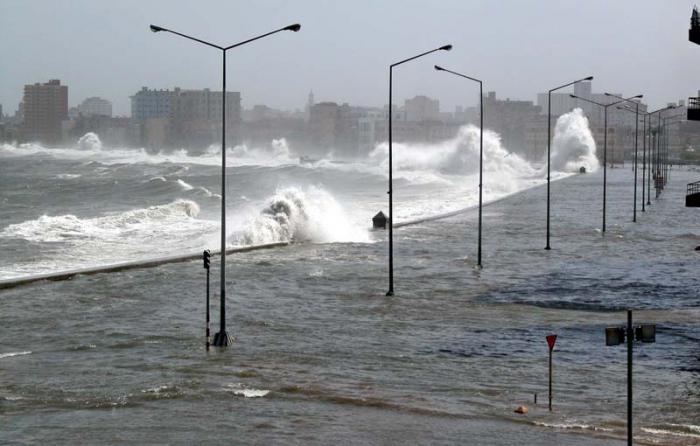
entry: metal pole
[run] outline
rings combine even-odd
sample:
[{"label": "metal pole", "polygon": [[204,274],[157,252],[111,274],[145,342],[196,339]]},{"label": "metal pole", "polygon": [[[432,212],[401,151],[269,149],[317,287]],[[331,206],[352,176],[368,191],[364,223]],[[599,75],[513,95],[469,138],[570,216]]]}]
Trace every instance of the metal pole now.
[{"label": "metal pole", "polygon": [[634,193],[633,222],[636,222],[637,208],[637,184],[638,180],[637,175],[638,153],[638,129],[639,107],[638,101],[636,106],[635,123],[635,140],[634,169]]},{"label": "metal pole", "polygon": [[552,353],[553,349],[551,347],[549,350],[549,410],[551,413],[552,409],[552,387],[553,375],[552,364],[553,366],[552,357]]},{"label": "metal pole", "polygon": [[208,351],[210,348],[210,288],[210,270],[207,266],[206,273],[206,350]]},{"label": "metal pole", "polygon": [[650,116],[649,121],[649,134],[650,138],[649,143],[649,170],[647,180],[647,205],[651,205],[650,196],[651,198],[650,187],[651,181],[653,174],[653,167],[652,169],[653,161],[653,150],[655,138],[655,132],[653,131],[651,126],[652,122]]},{"label": "metal pole", "polygon": [[480,89],[480,151],[479,174],[479,200],[478,233],[478,259],[477,263],[479,267],[482,267],[482,205],[483,183],[483,85],[481,81],[479,81]]},{"label": "metal pole", "polygon": [[604,233],[606,230],[606,197],[607,175],[607,113],[608,107],[604,105],[604,176],[603,199],[603,211],[602,232]]},{"label": "metal pole", "polygon": [[388,128],[389,150],[389,188],[388,192],[389,196],[389,289],[386,294],[386,296],[393,296],[394,292],[393,267],[393,184],[392,143],[392,107],[393,67],[390,65],[389,74],[389,124]]},{"label": "metal pole", "polygon": [[646,169],[646,141],[647,135],[646,122],[647,114],[645,113],[643,117],[643,168],[642,185],[641,190],[642,188],[642,212],[645,212],[645,191]]},{"label": "metal pole", "polygon": [[656,171],[655,180],[655,198],[658,199],[659,195],[658,179],[660,172],[660,151],[661,133],[660,135],[661,129],[661,113],[659,113],[657,122],[658,122],[657,128],[658,128],[656,140],[656,160],[655,173]]},{"label": "metal pole", "polygon": [[627,426],[628,446],[632,446],[633,444],[633,374],[632,376],[633,368],[633,346],[634,336],[632,324],[632,310],[627,310],[627,357],[628,361],[627,392]]},{"label": "metal pole", "polygon": [[546,241],[546,245],[545,250],[551,250],[550,241],[550,180],[551,170],[550,172],[551,164],[551,95],[552,91],[550,89],[548,92],[548,129],[547,152],[547,208]]},{"label": "metal pole", "polygon": [[226,49],[222,50],[223,57],[222,106],[222,161],[221,210],[221,260],[220,283],[220,331],[215,335],[214,342],[214,346],[228,346],[228,336],[226,329],[225,296],[226,286],[225,278],[226,268],[226,144],[225,140],[226,136]]}]

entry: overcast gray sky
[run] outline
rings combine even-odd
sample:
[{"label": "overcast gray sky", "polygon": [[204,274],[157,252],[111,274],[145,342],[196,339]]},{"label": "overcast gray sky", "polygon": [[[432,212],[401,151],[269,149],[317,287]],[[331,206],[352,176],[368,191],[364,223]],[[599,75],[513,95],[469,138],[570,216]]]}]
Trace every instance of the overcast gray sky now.
[{"label": "overcast gray sky", "polygon": [[485,90],[495,90],[500,98],[536,100],[535,94],[580,77],[595,75],[593,91],[616,91],[631,95],[642,92],[652,107],[695,95],[700,86],[700,47],[686,40],[693,1],[679,0],[592,0],[580,1],[544,0],[447,0],[431,1],[399,0],[295,1],[269,0],[190,1],[0,0],[0,101],[6,113],[13,113],[21,99],[23,85],[58,78],[68,86],[71,107],[89,96],[100,96],[113,101],[115,114],[130,114],[130,96],[142,86],[220,89],[221,59],[218,51],[169,34],[152,34],[147,27],[151,23],[226,45],[296,22],[303,24],[300,33],[282,33],[228,52],[228,88],[242,93],[243,107],[262,104],[280,108],[302,108],[312,88],[318,101],[331,100],[359,105],[382,105],[388,102],[388,64],[446,43],[455,45],[452,52],[440,52],[399,68],[395,76],[395,97],[399,100],[421,93],[440,99],[442,110],[451,111],[455,105],[475,103],[476,85],[431,69],[434,63],[483,79]]}]

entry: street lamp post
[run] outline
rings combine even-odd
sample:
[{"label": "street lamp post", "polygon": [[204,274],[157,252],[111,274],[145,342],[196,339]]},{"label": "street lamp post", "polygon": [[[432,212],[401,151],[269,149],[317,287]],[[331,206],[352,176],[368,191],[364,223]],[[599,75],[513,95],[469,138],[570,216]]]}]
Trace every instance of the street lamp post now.
[{"label": "street lamp post", "polygon": [[644,113],[643,118],[643,164],[642,187],[642,212],[645,212],[645,197],[646,163],[646,158],[647,136],[647,128],[646,124],[647,118],[647,113]]},{"label": "street lamp post", "polygon": [[483,101],[483,83],[481,80],[453,71],[435,65],[435,70],[447,72],[466,79],[474,81],[479,83],[480,111],[480,144],[479,177],[479,198],[478,221],[478,244],[477,265],[482,268],[482,205],[483,183]]},{"label": "street lamp post", "polygon": [[[654,111],[648,112],[644,114],[645,120],[645,132],[648,132],[648,135],[645,135],[645,143],[648,136],[649,140],[649,159],[648,157],[649,170],[647,178],[647,184],[646,205],[651,205],[650,197],[651,199],[650,189],[653,172],[652,168],[654,157],[653,158],[654,143],[656,140],[656,135],[657,131],[652,128],[652,118],[654,114],[659,113],[659,114],[666,110],[677,108],[670,104],[669,106],[663,107]],[[647,120],[650,124],[646,127]],[[643,200],[643,207],[644,205],[644,198]],[[644,183],[643,185],[643,191],[644,189]]]},{"label": "street lamp post", "polygon": [[654,324],[644,324],[633,326],[632,315],[632,310],[627,310],[627,327],[609,327],[605,329],[606,346],[615,346],[626,342],[627,348],[627,440],[628,446],[633,446],[633,345],[635,340],[644,343],[655,343],[656,327]]},{"label": "street lamp post", "polygon": [[603,162],[604,168],[603,195],[603,208],[602,231],[604,234],[606,230],[606,206],[607,172],[607,125],[608,107],[633,99],[643,97],[639,95],[628,98],[624,98],[615,102],[607,104],[604,104],[574,95],[569,95],[573,98],[582,100],[598,106],[603,107],[604,111],[604,158]]},{"label": "street lamp post", "polygon": [[[637,184],[638,180],[637,175],[638,153],[638,132],[639,110],[639,101],[628,101],[635,104],[635,129],[634,152],[634,181],[633,214],[633,222],[636,222],[637,208]],[[626,99],[616,95],[609,93],[605,93],[606,96],[608,96],[627,101]],[[623,163],[624,161],[624,153],[623,155]],[[622,107],[616,107],[619,109]],[[628,110],[630,109],[622,108]]]},{"label": "street lamp post", "polygon": [[293,24],[282,28],[278,29],[226,47],[221,46],[190,36],[168,29],[154,25],[150,25],[151,32],[168,32],[194,41],[219,50],[222,52],[222,141],[221,147],[222,161],[221,209],[221,254],[220,289],[220,331],[216,333],[213,342],[213,346],[225,347],[230,343],[231,339],[226,330],[225,303],[225,294],[226,286],[225,282],[226,252],[226,153],[226,145],[225,141],[226,135],[226,51],[246,44],[282,31],[291,31],[298,32],[302,26],[298,24]]},{"label": "street lamp post", "polygon": [[668,116],[663,118],[664,138],[664,166],[663,185],[665,186],[668,181],[670,173],[670,131],[669,124],[679,123],[686,116],[683,114],[678,114],[676,115]]},{"label": "street lamp post", "polygon": [[571,82],[552,89],[548,91],[548,126],[547,149],[547,210],[546,233],[546,250],[551,250],[550,241],[550,186],[551,178],[550,180],[551,170],[551,96],[552,92],[565,88],[583,81],[589,81],[593,80],[593,76],[588,76],[588,77]]},{"label": "street lamp post", "polygon": [[453,45],[449,44],[440,47],[394,63],[389,66],[389,100],[388,123],[389,159],[389,188],[388,192],[389,198],[389,217],[388,221],[389,229],[389,288],[385,296],[394,296],[393,266],[393,173],[393,163],[392,118],[392,111],[393,97],[392,93],[393,87],[393,71],[394,67],[438,51],[450,51]]}]

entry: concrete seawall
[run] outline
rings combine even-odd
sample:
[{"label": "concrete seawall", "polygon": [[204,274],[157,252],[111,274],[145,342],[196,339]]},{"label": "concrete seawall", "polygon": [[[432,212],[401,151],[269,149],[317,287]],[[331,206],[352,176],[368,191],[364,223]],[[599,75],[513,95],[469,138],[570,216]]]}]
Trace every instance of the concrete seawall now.
[{"label": "concrete seawall", "polygon": [[[0,280],[0,289],[5,289],[28,284],[43,280],[49,280],[53,281],[66,280],[78,275],[85,275],[101,273],[114,272],[140,268],[147,268],[157,266],[164,264],[189,261],[202,258],[202,251],[196,251],[191,253],[125,262],[86,268],[76,269]],[[273,243],[232,248],[226,250],[226,254],[242,253],[257,250],[288,246],[288,242]],[[220,254],[220,250],[211,250],[212,256]]]}]

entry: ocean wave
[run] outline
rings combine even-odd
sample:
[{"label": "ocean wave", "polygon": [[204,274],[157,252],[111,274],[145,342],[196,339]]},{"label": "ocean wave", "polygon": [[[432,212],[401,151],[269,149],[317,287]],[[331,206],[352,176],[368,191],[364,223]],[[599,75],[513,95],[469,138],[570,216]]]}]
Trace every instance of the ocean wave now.
[{"label": "ocean wave", "polygon": [[361,226],[352,223],[345,211],[332,195],[322,189],[315,187],[310,187],[305,190],[295,187],[288,187],[277,191],[248,226],[245,230],[233,236],[237,244],[246,245],[279,242],[311,242],[320,243],[343,242],[371,242],[369,232]]},{"label": "ocean wave", "polygon": [[17,356],[27,355],[32,353],[32,351],[19,351],[17,352],[0,353],[0,359]]},{"label": "ocean wave", "polygon": [[174,223],[181,219],[186,218],[190,219],[196,217],[200,211],[199,206],[194,201],[186,200],[177,200],[169,204],[154,206],[143,209],[137,209],[101,217],[82,219],[71,214],[55,216],[42,216],[37,219],[10,225],[0,231],[0,237],[11,237],[40,242],[54,242],[79,239],[123,237],[140,230],[153,231],[151,224],[158,223],[165,224]]},{"label": "ocean wave", "polygon": [[271,390],[248,388],[244,387],[240,384],[228,384],[225,388],[225,390],[234,394],[238,396],[242,396],[246,398],[258,398],[263,397],[269,394]]}]

